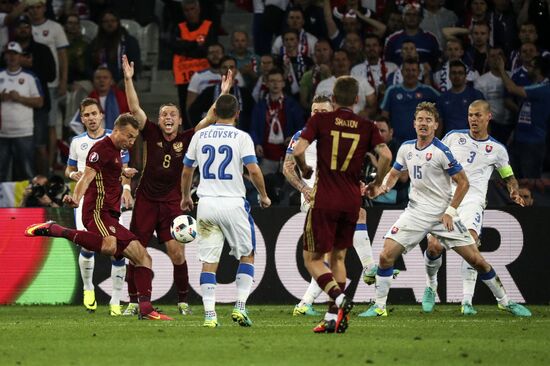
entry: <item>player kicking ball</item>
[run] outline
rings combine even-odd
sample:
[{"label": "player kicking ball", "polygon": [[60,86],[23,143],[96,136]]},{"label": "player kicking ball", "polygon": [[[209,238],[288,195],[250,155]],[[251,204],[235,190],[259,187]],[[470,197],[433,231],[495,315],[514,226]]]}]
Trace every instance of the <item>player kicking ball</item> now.
[{"label": "player kicking ball", "polygon": [[146,320],[171,320],[173,319],[154,310],[151,303],[152,277],[151,258],[136,236],[119,223],[121,200],[121,188],[120,182],[121,174],[130,179],[137,171],[132,168],[123,169],[121,154],[121,150],[129,150],[133,145],[138,135],[139,122],[130,114],[122,114],[115,121],[112,134],[98,142],[91,148],[86,161],[86,166],[83,174],[76,185],[73,194],[64,197],[64,201],[69,207],[77,208],[83,196],[82,220],[87,231],[70,229],[51,222],[31,225],[25,231],[26,236],[41,236],[65,238],[88,250],[120,259],[125,256],[135,264],[135,281],[137,289],[140,313],[140,318]]},{"label": "player kicking ball", "polygon": [[[423,102],[418,104],[414,117],[414,126],[418,139],[405,142],[400,147],[393,167],[384,179],[382,186],[369,191],[373,198],[388,191],[395,185],[401,172],[406,169],[411,179],[411,187],[408,206],[389,230],[385,237],[384,247],[381,253],[376,279],[376,302],[367,311],[370,317],[387,316],[386,301],[392,283],[393,265],[398,257],[416,246],[428,233],[437,238],[446,249],[453,249],[470,265],[478,272],[479,276],[495,296],[500,307],[506,308],[521,316],[531,316],[530,310],[509,300],[504,288],[495,271],[479,252],[474,239],[459,217],[457,210],[469,188],[469,183],[463,168],[453,155],[447,146],[434,136],[438,126],[439,116],[434,103]],[[457,185],[453,194],[451,180]]]}]

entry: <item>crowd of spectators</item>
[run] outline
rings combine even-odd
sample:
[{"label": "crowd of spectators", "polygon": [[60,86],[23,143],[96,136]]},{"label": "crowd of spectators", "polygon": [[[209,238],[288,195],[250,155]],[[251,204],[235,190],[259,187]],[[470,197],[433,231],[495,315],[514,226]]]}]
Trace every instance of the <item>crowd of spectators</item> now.
[{"label": "crowd of spectators", "polygon": [[[450,129],[467,129],[467,107],[474,99],[486,99],[492,108],[491,135],[508,148],[516,175],[528,188],[543,192],[550,167],[548,124],[550,120],[550,84],[550,38],[541,36],[550,30],[549,0],[470,0],[466,1],[416,0],[253,0],[236,2],[253,12],[253,23],[228,35],[221,22],[224,1],[162,0],[164,10],[160,24],[161,53],[168,53],[186,129],[195,126],[218,95],[221,75],[234,69],[235,83],[231,93],[241,102],[238,127],[251,134],[274,203],[287,204],[293,192],[282,177],[282,159],[291,136],[305,125],[313,95],[320,94],[330,96],[336,77],[352,75],[360,84],[359,100],[354,111],[377,122],[395,151],[401,142],[414,137],[412,122],[415,106],[422,101],[436,102],[442,118],[438,132],[440,138]],[[120,19],[133,19],[142,26],[155,21],[155,0],[20,0],[0,0],[0,44],[5,75],[0,77],[2,106],[0,137],[0,181],[30,179],[37,174],[48,176],[64,163],[59,142],[83,131],[73,99],[87,96],[98,99],[104,110],[107,129],[118,114],[127,111],[125,93],[120,87],[122,53],[135,63],[137,77],[142,67],[140,42],[123,27]],[[92,38],[82,32],[84,21],[97,23],[98,33]],[[366,179],[376,171],[376,156],[366,157]],[[406,189],[405,179],[389,203],[399,203]],[[20,121],[26,115],[32,115],[33,126]],[[229,45],[224,47],[219,36],[229,35]]]}]

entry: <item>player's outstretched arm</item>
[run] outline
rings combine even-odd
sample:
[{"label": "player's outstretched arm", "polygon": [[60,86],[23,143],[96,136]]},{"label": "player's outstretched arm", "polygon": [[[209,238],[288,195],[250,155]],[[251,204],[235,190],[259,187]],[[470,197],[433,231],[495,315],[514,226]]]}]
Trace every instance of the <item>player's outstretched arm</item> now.
[{"label": "player's outstretched arm", "polygon": [[[383,176],[382,182],[378,184],[376,181],[372,182],[366,186],[366,194],[369,199],[373,199],[377,197],[382,194],[389,192],[395,185],[400,175],[400,171],[392,167],[388,173],[384,176],[380,174],[380,176]],[[377,176],[378,179],[378,173]]]},{"label": "player's outstretched arm", "polygon": [[66,169],[65,170],[65,176],[70,179],[74,181],[78,182],[83,173],[79,171],[78,171],[76,166],[67,165]]},{"label": "player's outstretched arm", "polygon": [[71,207],[78,207],[79,203],[81,199],[84,195],[88,188],[90,184],[95,178],[96,174],[97,174],[95,170],[89,167],[86,167],[81,178],[80,178],[75,187],[75,189],[72,195],[66,195],[62,201]]},{"label": "player's outstretched arm", "polygon": [[259,199],[259,203],[262,208],[266,208],[271,205],[271,201],[267,195],[263,175],[259,166],[255,163],[250,163],[245,165],[249,173],[250,179],[259,193],[260,195]]},{"label": "player's outstretched arm", "polygon": [[181,186],[182,199],[181,201],[180,208],[185,212],[191,211],[193,208],[193,203],[190,191],[191,187],[194,170],[196,168],[188,166],[184,166],[183,171],[182,169]]},{"label": "player's outstretched arm", "polygon": [[517,180],[514,175],[507,177],[503,179],[505,180],[510,197],[515,203],[523,207],[525,206],[525,202],[519,193],[519,185]]},{"label": "player's outstretched arm", "polygon": [[[215,123],[217,118],[215,112],[215,101],[209,109],[205,117],[195,126],[194,130],[195,132],[212,124]],[[228,69],[227,75],[222,75],[221,88],[221,94],[219,95],[229,94],[230,91],[233,85],[234,79],[232,72]]]},{"label": "player's outstretched arm", "polygon": [[379,185],[382,184],[382,181],[389,171],[392,158],[392,155],[391,151],[385,143],[384,144],[380,144],[375,147],[375,151],[378,155],[377,168],[377,177],[376,175],[375,183]]},{"label": "player's outstretched arm", "polygon": [[134,62],[129,63],[126,55],[122,55],[122,67],[124,75],[125,92],[129,108],[131,113],[132,113],[139,123],[139,128],[141,131],[144,127],[147,118],[145,112],[141,109],[136,91],[132,80],[134,73]]}]

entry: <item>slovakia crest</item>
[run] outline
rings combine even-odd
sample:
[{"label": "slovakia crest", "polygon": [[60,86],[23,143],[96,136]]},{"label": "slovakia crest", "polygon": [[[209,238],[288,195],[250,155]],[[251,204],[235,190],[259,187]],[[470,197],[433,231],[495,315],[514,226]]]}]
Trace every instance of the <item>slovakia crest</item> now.
[{"label": "slovakia crest", "polygon": [[492,151],[493,147],[492,145],[486,145],[485,148],[486,152],[489,153]]},{"label": "slovakia crest", "polygon": [[391,234],[396,234],[399,230],[399,228],[395,226],[394,225],[391,229]]},{"label": "slovakia crest", "polygon": [[430,161],[432,158],[432,154],[433,153],[429,152],[427,153],[426,154],[426,161]]},{"label": "slovakia crest", "polygon": [[25,83],[25,79],[23,78],[19,78],[18,81],[19,84],[22,85]]}]

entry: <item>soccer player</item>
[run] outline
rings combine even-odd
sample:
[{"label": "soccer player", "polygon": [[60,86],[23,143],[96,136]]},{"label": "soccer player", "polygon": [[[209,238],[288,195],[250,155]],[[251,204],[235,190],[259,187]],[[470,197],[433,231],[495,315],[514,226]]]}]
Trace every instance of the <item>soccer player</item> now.
[{"label": "soccer player", "polygon": [[[310,197],[315,180],[315,171],[317,166],[316,145],[316,141],[309,145],[305,152],[306,156],[306,161],[313,167],[314,171],[309,179],[303,180],[296,172],[296,164],[292,154],[295,146],[301,134],[302,129],[294,134],[288,146],[284,161],[283,172],[289,183],[296,189],[301,192],[301,211],[305,213],[309,210]],[[370,284],[374,283],[376,272],[376,266],[373,259],[371,246],[367,231],[366,220],[366,210],[361,207],[359,212],[359,216],[353,238],[353,245],[358,255],[363,267],[364,279],[366,283]],[[306,315],[320,315],[313,308],[313,302],[323,291],[318,285],[313,277],[310,283],[300,302],[294,307],[293,316]],[[322,95],[318,95],[313,98],[311,109],[311,117],[317,113],[333,112],[332,104],[330,98]]]},{"label": "soccer player", "polygon": [[[173,264],[173,277],[178,293],[178,300],[177,307],[180,314],[185,315],[191,314],[191,310],[187,302],[188,286],[188,268],[185,256],[184,246],[171,237],[170,226],[174,218],[182,214],[180,207],[181,198],[180,183],[181,172],[183,168],[183,158],[193,134],[214,121],[211,113],[195,127],[180,133],[178,129],[182,122],[181,114],[177,106],[173,104],[164,104],[159,108],[158,125],[150,121],[140,106],[138,97],[132,81],[134,73],[134,63],[129,63],[125,54],[122,59],[125,87],[129,107],[131,112],[139,123],[139,129],[145,144],[143,173],[136,192],[136,200],[130,227],[130,231],[136,234],[144,246],[148,245],[155,230],[160,243],[165,243],[167,253]],[[123,315],[133,315],[138,313],[137,294],[137,289],[134,283],[134,264],[130,263],[128,267],[128,287],[130,302]],[[226,94],[231,87],[232,78],[224,77],[221,92]]]},{"label": "soccer player", "polygon": [[[508,153],[503,145],[489,135],[488,128],[492,116],[489,103],[483,100],[476,100],[470,104],[468,111],[469,130],[452,130],[444,137],[443,142],[451,151],[463,168],[470,183],[470,188],[457,209],[459,217],[472,236],[476,244],[480,245],[479,237],[482,229],[483,213],[486,203],[486,196],[489,180],[495,168],[506,183],[510,198],[519,205],[524,206],[524,202],[519,193],[519,187],[509,163]],[[435,236],[428,235],[428,247],[424,254],[427,274],[427,284],[422,301],[422,308],[424,312],[432,312],[435,305],[435,297],[437,289],[437,273],[442,263],[441,255],[443,248]],[[464,260],[462,264],[463,294],[461,312],[465,315],[475,315],[477,312],[472,305],[472,301],[478,272]],[[503,308],[514,312],[515,307]]]},{"label": "soccer player", "polygon": [[243,179],[243,164],[247,168],[250,178],[259,193],[259,203],[262,208],[270,207],[271,202],[266,192],[262,172],[258,165],[253,142],[249,135],[235,127],[239,112],[238,100],[233,95],[221,95],[215,103],[216,124],[207,127],[194,135],[185,156],[181,187],[182,193],[181,208],[185,211],[193,210],[193,204],[190,191],[194,169],[198,166],[201,173],[201,179],[197,191],[199,198],[197,213],[199,259],[202,263],[202,271],[200,277],[200,284],[205,314],[204,327],[218,327],[218,322],[215,307],[216,274],[225,238],[231,249],[230,254],[240,261],[236,274],[237,300],[231,316],[233,320],[242,326],[251,326],[252,322],[246,309],[246,303],[252,287],[254,272],[255,231],[249,205],[245,198],[246,193]]},{"label": "soccer player", "polygon": [[[80,104],[80,114],[82,122],[86,128],[85,132],[73,138],[71,142],[69,156],[65,173],[66,177],[77,182],[83,174],[86,166],[86,159],[89,151],[95,143],[110,135],[113,131],[104,129],[103,119],[104,115],[98,100],[91,98],[85,98]],[[95,255],[93,251],[81,248],[78,262],[83,283],[83,302],[86,309],[91,312],[95,311],[97,307],[93,282],[93,275],[95,264]],[[120,300],[123,288],[126,271],[125,259],[116,260],[112,257],[111,277],[113,288],[110,303],[110,316],[121,316],[121,309]],[[130,180],[123,176],[122,181],[123,186],[122,203],[127,209],[133,202],[129,186]],[[82,220],[82,202],[80,202],[79,207],[75,208],[75,221],[77,230],[85,230]],[[123,168],[126,168],[129,158],[127,151],[122,157]]]},{"label": "soccer player", "polygon": [[[345,332],[348,325],[349,313],[353,306],[352,301],[343,294],[346,278],[345,257],[347,249],[353,246],[353,239],[362,199],[360,185],[361,169],[366,153],[374,148],[380,157],[380,176],[376,178],[379,185],[391,161],[391,154],[374,123],[354,114],[351,108],[358,100],[358,83],[353,77],[343,76],[337,79],[333,91],[333,103],[336,111],[316,114],[309,119],[294,149],[293,155],[304,178],[310,178],[314,169],[306,164],[305,151],[313,141],[317,140],[317,175],[315,185],[310,195],[310,208],[307,214],[304,231],[304,263],[310,274],[331,299],[330,310],[318,326],[314,328],[314,332]],[[330,268],[324,264],[325,253],[330,253]]]},{"label": "soccer player", "polygon": [[86,167],[74,190],[73,194],[64,196],[64,203],[74,208],[78,207],[80,201],[84,196],[82,215],[82,219],[87,231],[71,229],[59,225],[52,221],[38,224],[30,225],[25,231],[25,236],[44,236],[65,238],[89,250],[118,258],[126,257],[135,264],[135,281],[138,292],[138,297],[141,319],[152,320],[171,320],[173,319],[154,310],[150,301],[152,281],[151,258],[136,236],[119,223],[121,195],[121,189],[120,180],[121,174],[130,179],[137,171],[132,168],[122,169],[121,150],[127,150],[131,148],[139,133],[139,123],[131,114],[122,114],[117,118],[111,135],[99,141],[91,148],[86,161]]},{"label": "soccer player", "polygon": [[[521,316],[531,316],[530,310],[509,300],[500,280],[491,266],[479,252],[471,235],[458,216],[457,209],[468,191],[469,183],[461,164],[456,160],[448,147],[435,137],[439,117],[435,104],[427,102],[418,103],[414,117],[414,126],[418,139],[405,142],[398,151],[396,160],[392,168],[385,178],[382,185],[368,191],[372,197],[388,192],[395,184],[402,170],[407,170],[411,180],[410,200],[406,209],[386,234],[383,251],[381,253],[376,279],[376,302],[367,310],[368,316],[387,316],[386,301],[392,282],[393,266],[397,257],[413,248],[429,233],[437,237],[446,249],[452,248],[470,264],[478,272],[480,277],[492,292],[501,307]],[[457,185],[453,193],[451,189],[451,180]]]}]

